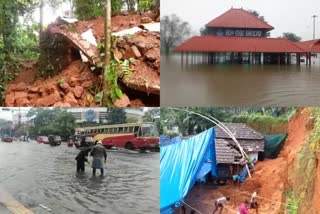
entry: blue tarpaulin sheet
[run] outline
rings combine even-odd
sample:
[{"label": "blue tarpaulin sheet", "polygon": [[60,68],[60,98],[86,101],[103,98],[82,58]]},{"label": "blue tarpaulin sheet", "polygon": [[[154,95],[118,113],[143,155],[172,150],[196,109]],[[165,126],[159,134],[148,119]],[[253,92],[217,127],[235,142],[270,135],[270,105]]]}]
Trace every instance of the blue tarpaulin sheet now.
[{"label": "blue tarpaulin sheet", "polygon": [[214,141],[215,137],[214,129],[212,128],[208,130],[190,138],[177,141],[176,138],[173,142],[161,147],[160,152],[161,161],[160,162],[160,205],[161,213],[170,213],[170,207],[184,198],[193,186],[200,172],[203,165],[210,159],[211,161],[211,172],[216,175],[216,162]]},{"label": "blue tarpaulin sheet", "polygon": [[206,175],[210,172],[212,167],[211,164],[212,163],[204,163],[201,168],[199,173],[197,174],[197,178],[195,179],[199,180],[203,180]]},{"label": "blue tarpaulin sheet", "polygon": [[[176,143],[180,143],[182,140],[183,139],[179,136],[176,137],[171,139],[169,138],[162,138],[162,141],[160,137],[160,147],[171,145]],[[165,150],[162,151],[164,152],[160,152],[160,163],[162,159],[165,154]]]}]

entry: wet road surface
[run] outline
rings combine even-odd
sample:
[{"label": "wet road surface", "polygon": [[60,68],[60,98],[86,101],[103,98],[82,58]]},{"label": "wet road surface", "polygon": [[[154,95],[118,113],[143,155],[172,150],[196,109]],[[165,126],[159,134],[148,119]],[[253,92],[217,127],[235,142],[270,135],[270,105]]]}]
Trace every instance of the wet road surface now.
[{"label": "wet road surface", "polygon": [[180,55],[174,55],[169,58],[161,57],[161,106],[307,106],[316,106],[320,105],[320,91],[319,87],[320,81],[320,65],[314,65],[309,68],[305,65],[286,65],[233,65],[229,64],[213,65],[191,65],[181,68]]},{"label": "wet road surface", "polygon": [[[86,163],[86,172],[83,174],[76,173],[76,162],[74,159],[79,150],[75,148],[70,148],[63,144],[57,147],[53,147],[44,144],[21,142],[6,143],[0,142],[0,195],[2,190],[7,192],[27,208],[38,214],[50,213],[39,205],[43,205],[53,211],[49,212],[58,214],[65,213],[127,213],[159,213],[159,153],[133,154],[128,154],[116,152],[108,152],[108,156],[107,165],[105,171],[105,177],[101,178],[100,176],[92,177],[91,172],[91,167]],[[0,205],[0,212],[4,205]],[[91,163],[91,156],[89,160]]]}]

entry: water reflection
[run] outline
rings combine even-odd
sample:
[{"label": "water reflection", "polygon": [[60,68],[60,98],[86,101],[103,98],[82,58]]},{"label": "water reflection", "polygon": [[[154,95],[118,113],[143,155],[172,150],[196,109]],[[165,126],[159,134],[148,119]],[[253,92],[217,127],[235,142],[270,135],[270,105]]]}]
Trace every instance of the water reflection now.
[{"label": "water reflection", "polygon": [[320,65],[314,65],[310,67],[305,65],[245,65],[231,64],[209,65],[200,64],[196,65],[181,66],[180,55],[174,55],[168,58],[163,56],[161,59],[161,106],[253,106],[257,105],[262,106],[312,106],[320,105],[320,92],[319,88],[320,80]]}]

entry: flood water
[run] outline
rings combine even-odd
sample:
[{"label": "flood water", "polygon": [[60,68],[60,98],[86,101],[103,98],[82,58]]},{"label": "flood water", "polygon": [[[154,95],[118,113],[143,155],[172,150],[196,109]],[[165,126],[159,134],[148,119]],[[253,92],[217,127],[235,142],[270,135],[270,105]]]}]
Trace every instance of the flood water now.
[{"label": "flood water", "polygon": [[232,64],[209,65],[201,64],[195,65],[181,66],[180,55],[173,55],[168,58],[161,56],[161,106],[320,106],[320,65],[314,65],[308,67],[305,65],[241,65]]},{"label": "flood water", "polygon": [[[7,192],[26,207],[37,214],[48,213],[48,211],[38,206],[41,204],[51,209],[51,213],[61,214],[62,213],[117,213],[121,214],[134,213],[159,213],[159,153],[130,154],[115,152],[108,152],[108,159],[104,177],[99,177],[99,170],[96,177],[91,176],[91,167],[87,164],[85,174],[77,174],[75,157],[79,150],[75,148],[70,148],[63,144],[57,147],[53,147],[43,144],[22,142],[6,143],[0,142],[0,190]],[[92,162],[90,156],[88,161]],[[4,206],[0,204],[0,208]]]}]

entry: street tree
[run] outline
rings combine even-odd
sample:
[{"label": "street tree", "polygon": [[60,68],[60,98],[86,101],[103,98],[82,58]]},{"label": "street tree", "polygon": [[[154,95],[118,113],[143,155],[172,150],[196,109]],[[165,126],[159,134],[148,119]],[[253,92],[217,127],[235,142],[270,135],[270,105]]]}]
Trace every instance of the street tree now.
[{"label": "street tree", "polygon": [[190,36],[191,32],[191,27],[188,22],[186,22],[180,19],[177,15],[173,14],[170,16],[165,16],[161,18],[161,25],[160,36],[161,46],[163,50],[166,55],[169,55],[170,51],[174,48],[180,43]]},{"label": "street tree", "polygon": [[74,130],[76,125],[74,116],[69,112],[63,109],[59,108],[50,109],[48,108],[31,108],[27,114],[27,118],[28,117],[33,119],[34,126],[30,130],[30,135],[33,136],[47,135],[52,134],[61,136],[65,141],[69,136],[74,134]]},{"label": "street tree", "polygon": [[107,118],[108,120],[108,124],[122,124],[126,122],[126,113],[124,108],[119,108],[111,107],[113,108],[108,108],[107,114],[108,114]]},{"label": "street tree", "polygon": [[154,122],[157,117],[160,117],[160,108],[150,108],[149,110],[145,112],[144,116],[142,118],[143,121],[146,122]]}]

